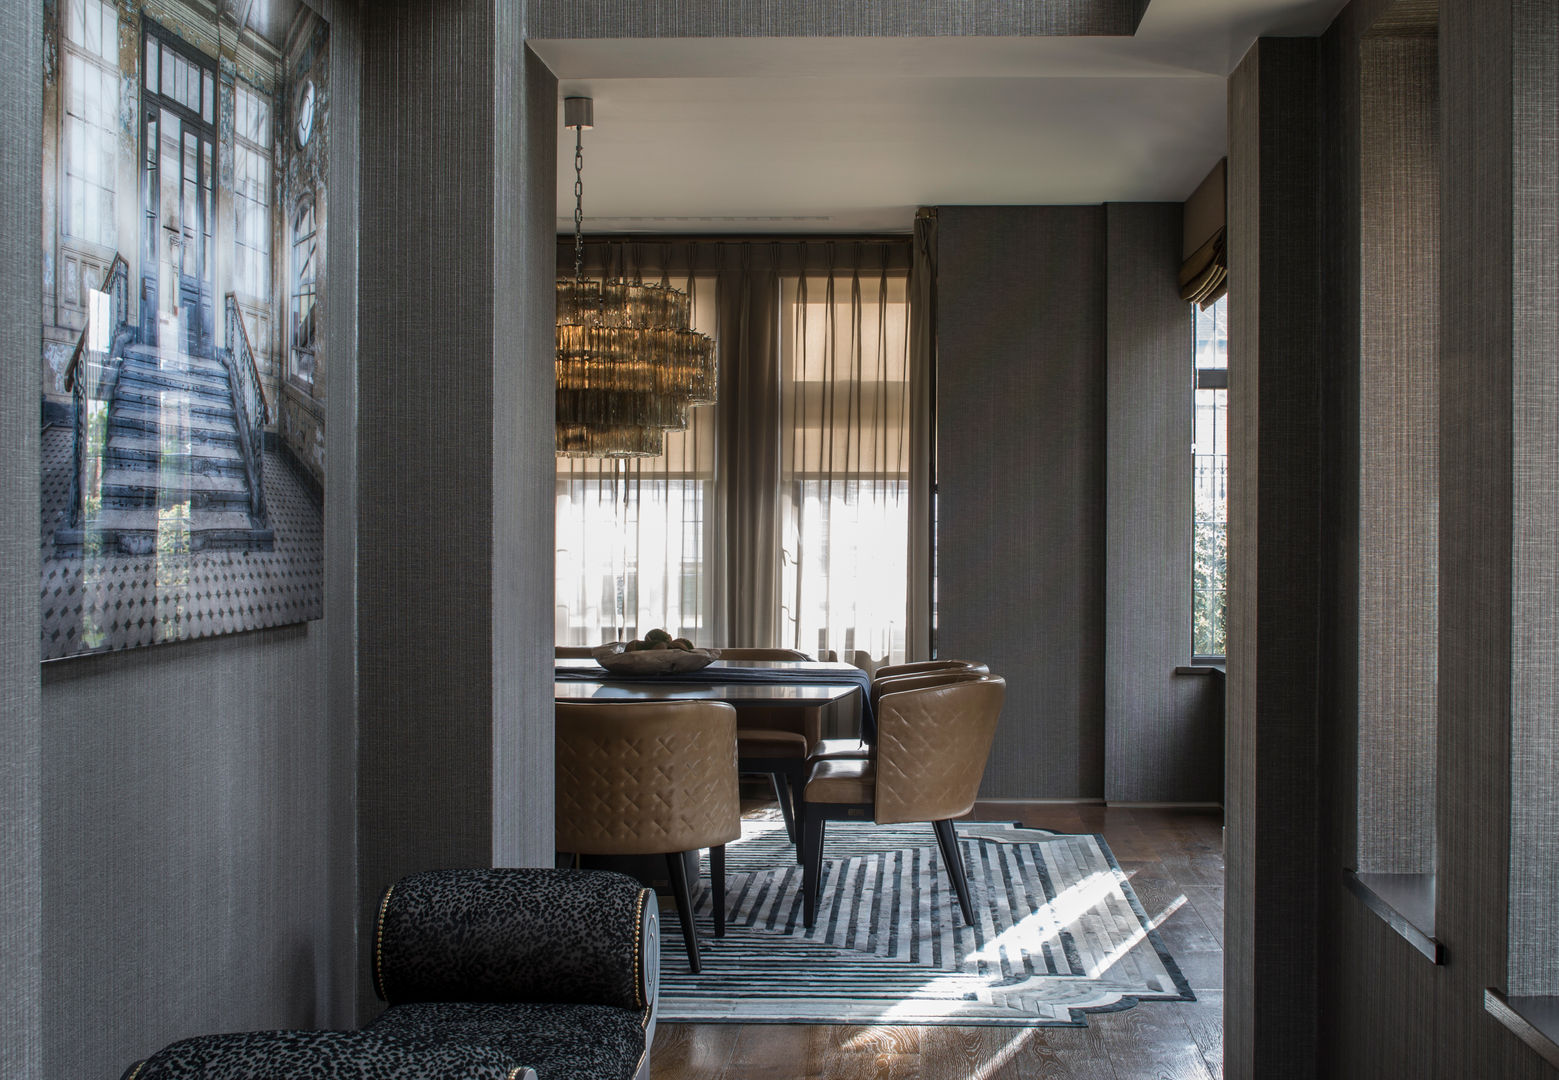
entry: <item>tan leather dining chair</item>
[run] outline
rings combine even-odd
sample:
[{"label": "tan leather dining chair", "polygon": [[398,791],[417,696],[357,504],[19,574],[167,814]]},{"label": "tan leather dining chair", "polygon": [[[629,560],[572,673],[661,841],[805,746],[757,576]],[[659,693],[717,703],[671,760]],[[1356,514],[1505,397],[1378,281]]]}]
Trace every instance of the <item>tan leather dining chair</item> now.
[{"label": "tan leather dining chair", "polygon": [[[979,679],[989,671],[984,664],[965,665],[958,661],[959,666],[925,669],[874,680],[870,690],[870,700],[874,716],[884,693],[888,692]],[[873,746],[859,738],[832,738],[819,740],[809,753],[809,763],[827,759],[869,758]]]},{"label": "tan leather dining chair", "polygon": [[821,879],[826,820],[870,820],[880,824],[929,821],[933,828],[965,921],[972,925],[974,918],[965,871],[951,820],[970,812],[976,798],[1005,694],[1005,681],[998,676],[980,675],[967,680],[895,690],[881,695],[877,717],[877,742],[872,757],[815,762],[803,791],[803,885],[805,926],[815,925]]},{"label": "tan leather dining chair", "polygon": [[723,702],[690,700],[669,702],[560,702],[556,704],[556,845],[560,852],[590,855],[664,854],[693,973],[701,969],[683,854],[709,848],[715,936],[722,937],[725,929],[724,845],[741,837],[736,761],[736,715],[733,707]]},{"label": "tan leather dining chair", "polygon": [[555,646],[555,659],[571,658],[576,659],[593,657],[593,647],[587,646],[560,646]]}]

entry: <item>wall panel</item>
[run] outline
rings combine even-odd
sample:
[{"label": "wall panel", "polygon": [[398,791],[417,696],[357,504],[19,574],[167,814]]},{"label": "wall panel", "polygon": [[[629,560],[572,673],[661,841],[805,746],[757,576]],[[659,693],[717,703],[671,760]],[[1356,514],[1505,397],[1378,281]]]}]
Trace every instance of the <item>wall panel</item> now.
[{"label": "wall panel", "polygon": [[[363,276],[360,403],[359,624],[361,695],[359,754],[359,927],[366,936],[381,889],[404,873],[439,866],[551,862],[552,854],[552,710],[549,674],[552,610],[552,265],[554,242],[555,82],[523,45],[522,7],[514,0],[438,3],[407,0],[365,10],[362,262],[388,271]],[[359,1007],[377,1009],[365,979]]]},{"label": "wall panel", "polygon": [[1103,207],[939,207],[938,370],[938,654],[982,660],[1008,678],[1008,697],[982,791],[986,797],[1100,798],[1104,792],[1105,221]]},{"label": "wall panel", "polygon": [[1192,307],[1180,298],[1176,276],[1181,248],[1182,204],[1106,204],[1107,468],[1105,659],[1105,797],[1112,801],[1222,801],[1223,699],[1216,678],[1175,676],[1175,667],[1189,663],[1191,654],[1191,490]]},{"label": "wall panel", "polygon": [[1316,1051],[1317,763],[1322,351],[1320,172],[1316,45],[1313,39],[1261,39],[1230,77],[1229,120],[1230,533],[1227,727],[1226,1070],[1232,1079],[1312,1076]]},{"label": "wall panel", "polygon": [[0,517],[0,747],[0,868],[0,1054],[0,1075],[28,1080],[41,1077],[43,1008],[41,790],[38,573],[39,458],[38,415],[39,296],[42,268],[39,246],[41,152],[42,4],[24,3],[0,8],[0,54],[8,58],[0,74],[0,216],[0,385],[0,502],[6,509]]}]

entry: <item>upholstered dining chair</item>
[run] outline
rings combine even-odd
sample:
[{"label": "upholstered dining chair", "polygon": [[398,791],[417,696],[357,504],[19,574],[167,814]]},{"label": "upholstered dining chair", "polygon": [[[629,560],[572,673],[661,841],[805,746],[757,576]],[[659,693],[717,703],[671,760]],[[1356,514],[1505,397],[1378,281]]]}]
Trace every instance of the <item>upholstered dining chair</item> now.
[{"label": "upholstered dining chair", "polygon": [[[800,847],[796,816],[796,804],[800,787],[804,781],[808,752],[821,738],[822,708],[744,706],[738,713],[737,737],[739,772],[745,775],[764,775],[769,778],[782,813],[789,838],[796,847],[799,860]],[[809,661],[807,654],[791,648],[720,648],[720,660]]]},{"label": "upholstered dining chair", "polygon": [[[985,664],[958,661],[956,666],[951,666],[912,671],[873,680],[870,691],[870,700],[874,715],[884,693],[915,688],[977,679],[989,673]],[[808,764],[827,759],[869,758],[873,745],[862,738],[830,738],[818,740],[808,753]]]},{"label": "upholstered dining chair", "polygon": [[562,659],[567,658],[576,659],[593,657],[593,647],[587,646],[567,646],[557,645],[555,649],[555,659]]},{"label": "upholstered dining chair", "polygon": [[980,674],[972,678],[885,692],[878,702],[876,746],[869,758],[821,760],[813,764],[802,797],[804,923],[809,929],[815,925],[821,880],[826,821],[830,820],[869,820],[881,824],[930,821],[965,921],[974,924],[967,879],[952,822],[973,808],[1006,691],[1004,678]]},{"label": "upholstered dining chair", "polygon": [[556,842],[558,851],[586,855],[665,855],[692,972],[702,970],[683,854],[709,848],[715,937],[725,935],[724,845],[741,837],[736,761],[736,712],[724,702],[692,700],[667,702],[557,702],[556,707]]}]

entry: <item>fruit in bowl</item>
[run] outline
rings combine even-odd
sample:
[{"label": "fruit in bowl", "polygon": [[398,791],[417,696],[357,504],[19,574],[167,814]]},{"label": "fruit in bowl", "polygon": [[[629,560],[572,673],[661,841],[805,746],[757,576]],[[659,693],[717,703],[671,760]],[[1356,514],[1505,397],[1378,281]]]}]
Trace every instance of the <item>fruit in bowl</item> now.
[{"label": "fruit in bowl", "polygon": [[592,653],[595,660],[609,672],[620,674],[670,674],[699,670],[718,658],[719,650],[695,648],[689,639],[675,638],[666,630],[658,628],[647,632],[643,638],[627,642],[610,642],[595,648]]}]

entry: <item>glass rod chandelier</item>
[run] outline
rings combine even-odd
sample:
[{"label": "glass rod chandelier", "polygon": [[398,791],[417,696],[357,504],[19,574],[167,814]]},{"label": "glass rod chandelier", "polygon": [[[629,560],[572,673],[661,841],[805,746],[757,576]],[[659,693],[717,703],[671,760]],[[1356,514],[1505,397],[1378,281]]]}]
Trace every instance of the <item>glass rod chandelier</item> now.
[{"label": "glass rod chandelier", "polygon": [[714,342],[690,327],[691,298],[668,285],[589,280],[583,276],[582,191],[582,129],[593,126],[593,103],[588,97],[565,98],[565,127],[576,130],[575,237],[574,277],[557,281],[555,450],[559,455],[606,457],[657,456],[663,452],[665,430],[685,430],[690,408],[716,402]]}]

